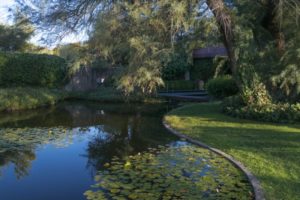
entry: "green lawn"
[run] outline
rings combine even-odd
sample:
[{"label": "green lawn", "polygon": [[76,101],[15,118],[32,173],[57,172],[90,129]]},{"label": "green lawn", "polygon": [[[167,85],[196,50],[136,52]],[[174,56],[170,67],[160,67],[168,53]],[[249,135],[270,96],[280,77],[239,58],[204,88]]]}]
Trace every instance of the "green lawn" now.
[{"label": "green lawn", "polygon": [[183,133],[201,141],[211,146],[219,149],[229,154],[244,164],[260,181],[264,190],[266,198],[272,200],[276,199],[295,200],[300,198],[300,125],[270,124],[232,118],[220,113],[220,105],[217,103],[208,103],[204,104],[190,104],[174,110],[169,113],[165,118],[166,122],[176,129]]},{"label": "green lawn", "polygon": [[19,87],[16,87],[14,88],[0,88],[0,112],[3,111],[12,111],[19,110],[32,109],[43,106],[55,104],[56,102],[61,100],[65,98],[66,94],[60,90],[51,89],[43,88]]}]

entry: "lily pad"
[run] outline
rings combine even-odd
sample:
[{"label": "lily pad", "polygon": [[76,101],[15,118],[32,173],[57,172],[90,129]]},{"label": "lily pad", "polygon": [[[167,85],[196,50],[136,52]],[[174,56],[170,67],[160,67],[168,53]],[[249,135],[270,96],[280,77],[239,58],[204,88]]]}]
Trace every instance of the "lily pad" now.
[{"label": "lily pad", "polygon": [[150,151],[127,157],[125,160],[114,158],[110,164],[105,164],[106,170],[98,172],[96,188],[99,190],[92,192],[88,192],[84,194],[91,200],[107,199],[117,199],[122,193],[122,198],[143,200],[154,199],[253,199],[253,191],[244,174],[228,161],[221,157],[207,150],[191,145],[183,145],[179,146],[160,146],[156,149],[150,149]]}]

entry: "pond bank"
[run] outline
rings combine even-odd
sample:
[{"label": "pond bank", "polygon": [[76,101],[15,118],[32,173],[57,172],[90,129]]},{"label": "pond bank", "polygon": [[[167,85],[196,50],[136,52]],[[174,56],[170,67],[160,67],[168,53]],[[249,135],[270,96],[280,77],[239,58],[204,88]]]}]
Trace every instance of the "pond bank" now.
[{"label": "pond bank", "polygon": [[10,88],[0,88],[0,112],[8,111],[27,110],[50,105],[53,105],[60,101],[64,99],[68,96],[64,91],[56,89],[41,88],[23,87],[14,87]]},{"label": "pond bank", "polygon": [[186,135],[182,134],[171,127],[167,122],[163,121],[163,126],[173,134],[188,141],[189,142],[196,145],[209,150],[217,154],[222,156],[228,160],[232,163],[244,173],[247,177],[249,181],[250,182],[254,192],[255,200],[262,200],[266,199],[264,197],[263,191],[260,184],[258,180],[243,164],[238,161],[237,161],[232,157],[224,152],[223,152],[218,149],[213,148],[197,140],[195,140],[190,137]]},{"label": "pond bank", "polygon": [[245,165],[260,181],[265,194],[266,199],[296,199],[299,197],[300,159],[299,155],[300,149],[300,125],[281,125],[255,122],[251,121],[235,119],[224,115],[220,113],[220,105],[216,103],[206,103],[202,104],[191,104],[174,110],[167,114],[164,121],[177,131],[195,140],[199,140],[212,147],[220,149]]},{"label": "pond bank", "polygon": [[64,100],[84,100],[101,102],[106,103],[123,103],[127,102],[140,103],[155,103],[162,101],[159,99],[153,98],[149,98],[143,99],[135,97],[131,97],[126,99],[120,92],[115,89],[110,87],[104,88],[100,88],[96,90],[87,92],[68,92],[64,90],[60,89],[53,89],[37,87],[13,87],[9,88],[0,88],[0,112],[11,111],[29,110],[34,109],[41,107],[50,106]]}]

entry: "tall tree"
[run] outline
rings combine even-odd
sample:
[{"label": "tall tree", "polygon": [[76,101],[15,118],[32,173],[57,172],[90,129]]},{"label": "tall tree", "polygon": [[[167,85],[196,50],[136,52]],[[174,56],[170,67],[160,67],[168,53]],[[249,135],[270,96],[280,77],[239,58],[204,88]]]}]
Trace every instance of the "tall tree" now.
[{"label": "tall tree", "polygon": [[33,28],[29,22],[28,19],[24,18],[19,18],[14,25],[9,26],[7,25],[0,25],[0,50],[7,51],[19,51],[23,49],[26,45],[26,43],[33,33]]},{"label": "tall tree", "polygon": [[235,43],[234,26],[234,22],[232,17],[231,16],[229,8],[226,6],[224,0],[207,0],[207,3],[210,9],[213,13],[219,26],[220,32],[221,32],[224,44],[227,49],[232,73],[237,78],[238,69],[237,68],[237,59],[235,53]]},{"label": "tall tree", "polygon": [[[115,62],[123,62],[127,64],[131,75],[137,73],[140,66],[146,67],[149,73],[144,70],[139,71],[145,76],[156,74],[156,78],[161,75],[157,67],[150,67],[164,64],[153,55],[163,50],[172,49],[181,36],[188,36],[199,31],[199,27],[190,25],[206,17],[210,18],[212,14],[193,14],[203,9],[206,2],[213,15],[219,27],[223,42],[227,49],[232,73],[241,87],[244,82],[239,74],[244,73],[246,77],[252,86],[257,85],[256,78],[265,83],[275,74],[280,74],[284,71],[286,60],[292,56],[286,56],[287,47],[299,33],[293,29],[296,23],[295,16],[299,16],[300,0],[200,0],[178,1],[137,0],[131,1],[97,0],[93,1],[79,0],[70,1],[66,0],[47,0],[42,3],[38,0],[17,0],[22,6],[24,13],[28,14],[35,23],[45,28],[50,27],[58,32],[62,30],[81,30],[85,27],[91,31],[91,41]],[[134,82],[140,84],[138,79],[127,79],[128,86]],[[278,52],[276,56],[272,55],[275,48]],[[107,21],[98,22],[101,17]],[[251,90],[258,93],[260,89]],[[284,62],[278,62],[284,57]],[[113,32],[111,27],[116,28]],[[160,13],[161,9],[165,11]],[[295,45],[292,45],[293,50]]]}]

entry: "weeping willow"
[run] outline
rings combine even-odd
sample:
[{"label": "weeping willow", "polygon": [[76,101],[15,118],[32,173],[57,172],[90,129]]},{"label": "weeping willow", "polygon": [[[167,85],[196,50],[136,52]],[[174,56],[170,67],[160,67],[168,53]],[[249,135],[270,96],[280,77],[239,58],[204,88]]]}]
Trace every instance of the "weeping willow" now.
[{"label": "weeping willow", "polygon": [[[205,11],[198,9],[203,5],[204,1],[194,1],[196,0],[182,1],[138,1],[133,4],[121,2],[114,5],[112,9],[99,15],[95,28],[91,34],[90,44],[94,47],[111,62],[115,64],[121,64],[124,68],[123,75],[118,82],[118,88],[125,92],[126,96],[133,93],[140,93],[144,95],[155,93],[156,89],[164,85],[162,78],[162,67],[170,61],[172,55],[180,45],[186,51],[191,52],[193,46],[191,41],[196,41],[193,37],[196,32],[196,27],[200,24],[196,17],[203,15]],[[185,39],[184,45],[181,41]]]}]

